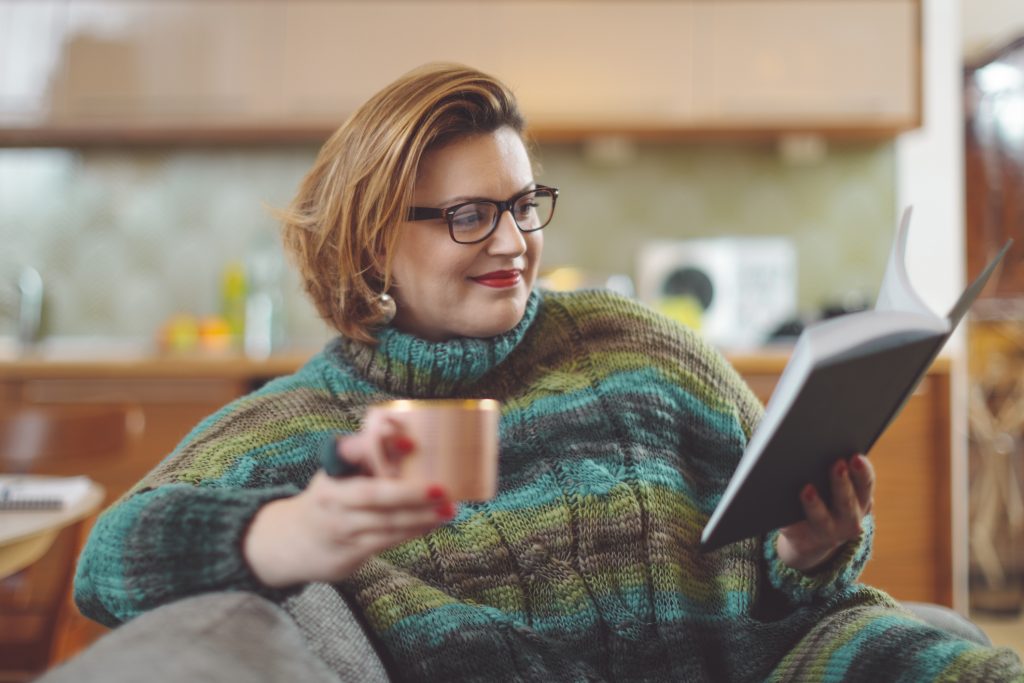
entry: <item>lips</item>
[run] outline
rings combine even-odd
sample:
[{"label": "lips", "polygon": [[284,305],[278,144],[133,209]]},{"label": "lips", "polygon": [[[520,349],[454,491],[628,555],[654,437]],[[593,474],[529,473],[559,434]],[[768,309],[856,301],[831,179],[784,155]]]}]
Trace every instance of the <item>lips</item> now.
[{"label": "lips", "polygon": [[478,276],[471,277],[472,280],[483,285],[496,288],[503,288],[515,286],[521,281],[521,271],[517,270],[497,270]]}]

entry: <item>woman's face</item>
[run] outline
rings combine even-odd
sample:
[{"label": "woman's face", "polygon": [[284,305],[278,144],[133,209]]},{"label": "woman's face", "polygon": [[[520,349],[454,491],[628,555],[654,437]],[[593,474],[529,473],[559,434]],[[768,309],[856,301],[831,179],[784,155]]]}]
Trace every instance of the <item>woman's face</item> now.
[{"label": "woman's face", "polygon": [[[401,227],[393,261],[393,288],[389,291],[398,305],[394,323],[399,329],[436,342],[458,337],[491,337],[512,329],[521,319],[536,277],[543,244],[542,231],[521,233],[509,212],[502,213],[494,233],[478,244],[458,244],[451,239],[445,218],[405,222]],[[504,201],[534,186],[531,164],[520,136],[509,127],[495,132],[464,138],[429,152],[422,158],[414,192],[414,207],[446,208],[459,203],[480,199]]]}]

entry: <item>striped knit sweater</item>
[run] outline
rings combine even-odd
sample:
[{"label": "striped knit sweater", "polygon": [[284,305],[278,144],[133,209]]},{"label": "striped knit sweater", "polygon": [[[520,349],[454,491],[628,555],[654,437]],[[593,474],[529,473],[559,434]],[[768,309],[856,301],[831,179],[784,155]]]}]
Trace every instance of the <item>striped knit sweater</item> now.
[{"label": "striped knit sweater", "polygon": [[774,534],[704,554],[698,550],[698,537],[762,412],[756,400],[728,364],[688,331],[633,303],[607,293],[533,294],[521,324],[501,337],[430,343],[387,328],[375,347],[338,339],[297,372],[238,400],[201,423],[159,467],[99,519],[78,566],[75,598],[85,615],[112,625],[171,600],[207,591],[248,589],[279,600],[288,594],[261,586],[243,560],[240,541],[261,504],[299,492],[317,470],[316,448],[326,434],[356,430],[367,405],[396,397],[490,397],[502,401],[499,495],[491,502],[461,505],[455,519],[426,536],[381,553],[338,587],[360,610],[391,674],[397,680],[439,681],[728,680],[1004,680],[1024,677],[1013,653],[974,646],[916,621],[885,594],[854,582],[869,553],[870,530],[812,577],[785,567],[774,553]]}]

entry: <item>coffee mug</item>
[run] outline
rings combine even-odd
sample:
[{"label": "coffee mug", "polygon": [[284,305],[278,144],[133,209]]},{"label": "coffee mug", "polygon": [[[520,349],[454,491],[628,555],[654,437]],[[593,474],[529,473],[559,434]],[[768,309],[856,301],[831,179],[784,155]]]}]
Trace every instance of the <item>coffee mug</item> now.
[{"label": "coffee mug", "polygon": [[399,464],[399,477],[439,483],[445,486],[451,499],[477,501],[492,499],[496,493],[498,468],[500,403],[492,399],[445,399],[441,400],[396,400],[370,406],[366,419],[388,418],[401,425],[402,430],[414,443],[414,449],[402,458]]}]

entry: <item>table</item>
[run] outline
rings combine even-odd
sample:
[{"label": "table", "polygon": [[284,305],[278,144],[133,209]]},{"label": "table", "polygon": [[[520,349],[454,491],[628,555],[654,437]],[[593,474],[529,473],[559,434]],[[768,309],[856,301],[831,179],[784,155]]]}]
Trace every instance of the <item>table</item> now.
[{"label": "table", "polygon": [[[96,482],[90,481],[89,491],[75,503],[63,509],[38,511],[18,510],[0,510],[0,579],[14,574],[35,562],[47,552],[62,529],[93,514],[101,506],[105,493],[104,488]],[[24,475],[25,480],[44,480],[49,477],[35,475]]]}]

